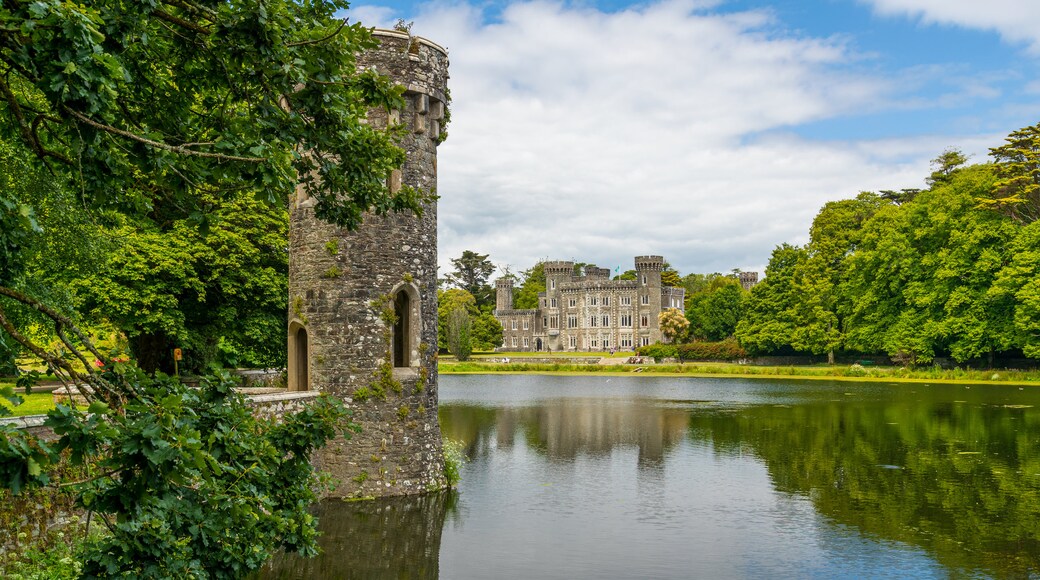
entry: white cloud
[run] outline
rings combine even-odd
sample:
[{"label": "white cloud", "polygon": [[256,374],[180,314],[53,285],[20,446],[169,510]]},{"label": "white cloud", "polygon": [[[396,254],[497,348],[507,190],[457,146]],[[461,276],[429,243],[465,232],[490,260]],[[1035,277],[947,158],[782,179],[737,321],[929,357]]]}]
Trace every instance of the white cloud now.
[{"label": "white cloud", "polygon": [[497,264],[523,270],[542,258],[577,260],[631,269],[633,255],[662,254],[681,272],[727,271],[736,267],[762,270],[777,243],[803,243],[812,218],[825,201],[857,195],[858,191],[922,186],[929,160],[951,144],[973,153],[974,143],[951,143],[949,137],[841,143],[811,141],[794,135],[791,129],[805,123],[847,116],[890,106],[898,81],[856,74],[848,64],[861,59],[839,39],[793,37],[783,32],[767,10],[722,14],[709,10],[711,4],[669,0],[612,13],[540,1],[508,5],[494,22],[487,22],[480,9],[470,4],[435,4],[415,16],[413,31],[449,48],[451,62],[452,120],[449,139],[439,149],[439,234],[441,266],[467,249],[489,254]]},{"label": "white cloud", "polygon": [[984,2],[977,0],[860,0],[870,5],[880,14],[892,16],[903,16],[921,19],[924,23],[951,25],[969,28],[995,31],[1009,42],[1026,44],[1032,53],[1040,54],[1040,3],[1033,0],[988,0]]}]

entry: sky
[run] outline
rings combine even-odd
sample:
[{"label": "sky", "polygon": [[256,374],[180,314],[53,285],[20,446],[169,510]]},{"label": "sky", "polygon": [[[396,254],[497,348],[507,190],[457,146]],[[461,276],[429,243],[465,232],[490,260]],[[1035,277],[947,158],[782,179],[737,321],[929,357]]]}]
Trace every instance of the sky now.
[{"label": "sky", "polygon": [[923,187],[932,160],[949,147],[964,151],[974,163],[988,162],[988,148],[1001,145],[1009,133],[1040,121],[1040,0],[669,0],[645,2],[618,0],[452,0],[370,0],[356,2],[344,15],[367,26],[390,27],[399,19],[413,23],[411,31],[449,49],[452,117],[447,139],[438,149],[438,244],[442,276],[465,249],[488,255],[499,271],[519,273],[541,260],[574,260],[625,271],[637,255],[662,255],[680,274],[749,270],[763,272],[776,245],[806,243],[812,219],[825,202],[853,197],[862,191]]}]

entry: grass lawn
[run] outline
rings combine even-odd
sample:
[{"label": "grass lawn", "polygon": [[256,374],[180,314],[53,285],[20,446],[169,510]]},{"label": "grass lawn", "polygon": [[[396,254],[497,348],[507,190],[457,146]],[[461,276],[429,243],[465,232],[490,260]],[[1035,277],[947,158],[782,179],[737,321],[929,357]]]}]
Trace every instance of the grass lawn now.
[{"label": "grass lawn", "polygon": [[44,414],[55,407],[53,399],[52,393],[35,393],[30,395],[20,394],[23,400],[23,404],[14,407],[5,399],[0,399],[0,404],[12,411],[12,415],[17,416]]},{"label": "grass lawn", "polygon": [[438,371],[443,374],[481,374],[504,373],[559,374],[621,374],[638,373],[658,375],[702,377],[787,378],[821,379],[878,382],[912,382],[995,383],[1040,386],[1040,371],[975,370],[967,369],[940,369],[936,367],[925,367],[914,369],[896,367],[832,365],[798,366],[758,366],[723,363],[650,364],[645,365],[542,363],[529,363],[511,358],[509,363],[484,362],[478,359],[462,363],[441,358]]}]

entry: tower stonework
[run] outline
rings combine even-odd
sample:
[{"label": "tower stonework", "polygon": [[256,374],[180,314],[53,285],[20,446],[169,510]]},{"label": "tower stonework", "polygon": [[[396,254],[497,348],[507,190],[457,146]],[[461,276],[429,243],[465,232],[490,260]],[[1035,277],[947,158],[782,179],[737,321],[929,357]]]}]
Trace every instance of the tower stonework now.
[{"label": "tower stonework", "polygon": [[513,278],[504,277],[496,280],[496,310],[500,311],[513,310]]},{"label": "tower stonework", "polygon": [[[289,300],[289,390],[313,390],[334,395],[347,403],[362,431],[349,440],[333,439],[317,459],[321,468],[331,473],[336,484],[331,497],[357,497],[413,494],[444,487],[442,444],[437,412],[437,201],[425,202],[421,217],[411,214],[367,215],[358,230],[349,231],[315,218],[312,201],[300,190],[291,205]],[[445,113],[448,60],[446,50],[427,40],[397,31],[377,30],[373,33],[380,46],[358,56],[359,67],[377,70],[405,88],[403,111],[372,110],[368,123],[381,129],[398,122],[407,128],[398,144],[407,152],[403,167],[387,177],[391,193],[405,185],[435,193],[437,173],[436,154]]]}]

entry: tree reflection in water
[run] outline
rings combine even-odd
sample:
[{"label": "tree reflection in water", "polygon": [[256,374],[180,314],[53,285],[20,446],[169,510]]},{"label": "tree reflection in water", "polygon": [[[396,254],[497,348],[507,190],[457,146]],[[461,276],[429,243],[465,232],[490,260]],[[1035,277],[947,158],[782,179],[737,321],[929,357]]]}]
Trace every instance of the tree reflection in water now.
[{"label": "tree reflection in water", "polygon": [[319,539],[321,555],[310,559],[284,554],[275,557],[261,571],[260,578],[281,580],[320,578],[326,580],[357,578],[390,578],[435,579],[439,577],[439,557],[441,534],[446,517],[456,509],[458,498],[457,492],[450,491],[424,495],[353,502],[333,501],[322,502],[315,509],[322,535]]},{"label": "tree reflection in water", "polygon": [[756,406],[728,412],[696,413],[690,417],[690,438],[709,443],[721,455],[753,452],[765,462],[776,490],[808,496],[819,514],[872,535],[925,548],[950,570],[980,570],[1003,577],[1028,577],[1040,568],[1040,410],[1029,407],[976,402],[931,402],[919,399],[911,404],[849,404],[842,401],[793,406]]}]

